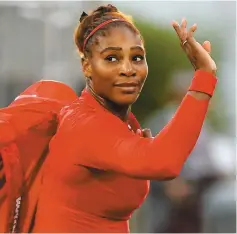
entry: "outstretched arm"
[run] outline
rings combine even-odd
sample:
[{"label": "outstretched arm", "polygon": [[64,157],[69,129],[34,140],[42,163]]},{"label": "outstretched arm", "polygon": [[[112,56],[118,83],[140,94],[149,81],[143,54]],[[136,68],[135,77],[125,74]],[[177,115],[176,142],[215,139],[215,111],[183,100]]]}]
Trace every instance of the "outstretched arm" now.
[{"label": "outstretched arm", "polygon": [[[208,51],[193,38],[193,32],[196,26],[193,26],[185,38],[189,46],[188,56],[194,57],[194,62],[196,69],[192,83],[180,106],[171,120],[158,135],[153,138],[144,138],[129,131],[126,125],[116,118],[112,118],[111,115],[105,116],[93,116],[89,124],[81,124],[79,128],[69,135],[75,136],[70,145],[65,153],[72,153],[76,155],[76,163],[84,166],[122,173],[135,178],[146,179],[164,180],[176,177],[180,172],[184,164],[194,147],[197,141],[208,109],[209,101],[215,89],[216,82],[215,71],[216,67],[214,62],[210,56]],[[183,30],[186,30],[182,24]],[[180,31],[178,30],[178,36]]]}]

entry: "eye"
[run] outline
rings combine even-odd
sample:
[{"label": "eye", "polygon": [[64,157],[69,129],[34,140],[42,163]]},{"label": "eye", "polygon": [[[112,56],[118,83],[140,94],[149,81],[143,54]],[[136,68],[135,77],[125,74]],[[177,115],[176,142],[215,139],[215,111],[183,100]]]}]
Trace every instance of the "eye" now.
[{"label": "eye", "polygon": [[115,62],[119,60],[115,57],[117,56],[113,56],[112,55],[108,56],[104,59],[110,62]]},{"label": "eye", "polygon": [[142,61],[143,59],[144,61],[144,56],[138,55],[134,56],[133,56],[132,60],[138,62]]}]

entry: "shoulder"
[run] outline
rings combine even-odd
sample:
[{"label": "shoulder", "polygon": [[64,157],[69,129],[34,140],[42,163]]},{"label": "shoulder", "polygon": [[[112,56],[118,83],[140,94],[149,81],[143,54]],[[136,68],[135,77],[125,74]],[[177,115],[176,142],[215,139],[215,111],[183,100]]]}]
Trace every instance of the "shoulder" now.
[{"label": "shoulder", "polygon": [[77,132],[86,132],[87,134],[94,133],[103,131],[104,133],[108,130],[109,131],[114,131],[114,134],[117,130],[121,129],[126,128],[126,124],[125,124],[116,116],[105,110],[98,109],[75,102],[72,105],[65,108],[62,111],[60,119],[59,127],[58,131],[62,131],[67,132],[69,131],[74,133]]}]

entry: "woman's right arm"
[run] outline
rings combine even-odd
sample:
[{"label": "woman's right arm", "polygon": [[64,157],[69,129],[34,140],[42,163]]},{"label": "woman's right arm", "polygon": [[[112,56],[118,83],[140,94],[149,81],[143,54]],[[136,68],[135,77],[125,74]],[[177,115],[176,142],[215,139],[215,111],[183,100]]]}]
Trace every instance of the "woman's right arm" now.
[{"label": "woman's right arm", "polygon": [[[144,179],[164,180],[178,176],[187,158],[193,149],[198,139],[208,108],[210,98],[215,90],[215,86],[217,81],[215,76],[216,66],[209,54],[210,50],[210,43],[207,43],[202,46],[194,39],[193,33],[196,29],[196,25],[193,25],[187,33],[186,22],[184,19],[180,27],[175,21],[173,25],[191,62],[195,65],[196,71],[189,90],[174,116],[159,134],[152,139],[140,137],[129,131],[126,125],[117,118],[111,115],[89,116],[90,120],[84,120],[91,124],[82,123],[77,131],[81,139],[76,138],[77,132],[71,134],[75,136],[75,142],[70,150],[76,156],[76,163],[86,166],[125,174],[129,176]],[[188,41],[183,44],[183,40]]]},{"label": "woman's right arm", "polygon": [[[158,135],[153,138],[144,138],[130,132],[125,124],[117,118],[110,114],[90,116],[80,124],[80,128],[75,128],[71,135],[74,139],[75,144],[71,139],[71,147],[67,150],[77,156],[75,163],[83,166],[122,173],[135,178],[144,179],[166,180],[178,176],[185,162],[195,145],[198,139],[207,111],[209,103],[209,99],[199,100],[187,93],[174,116],[171,120]],[[210,96],[213,92],[215,87],[216,79],[212,74],[198,70],[195,74],[194,81],[190,88],[193,91],[204,92]],[[205,79],[205,84],[201,82]]]}]

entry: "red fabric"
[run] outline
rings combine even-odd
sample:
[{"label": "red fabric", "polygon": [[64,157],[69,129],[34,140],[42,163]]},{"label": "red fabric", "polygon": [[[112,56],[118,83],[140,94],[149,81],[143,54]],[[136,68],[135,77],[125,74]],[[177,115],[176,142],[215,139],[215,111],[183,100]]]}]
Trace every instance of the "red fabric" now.
[{"label": "red fabric", "polygon": [[[0,110],[0,158],[3,163],[0,172],[1,180],[5,175],[6,183],[0,189],[0,232],[8,232],[12,231],[17,199],[22,195],[21,206],[19,216],[19,221],[21,224],[20,232],[28,232],[30,223],[32,219],[38,196],[39,179],[35,180],[42,163],[40,160],[44,159],[48,146],[50,140],[55,133],[57,128],[57,117],[62,107],[70,103],[78,97],[71,88],[62,83],[54,81],[41,81],[34,84],[27,89],[12,103],[7,107]],[[27,199],[33,195],[33,198]]]},{"label": "red fabric", "polygon": [[[133,133],[125,123],[102,107],[85,89],[81,97],[70,106],[64,114],[57,133],[50,143],[50,152],[46,161],[40,197],[37,209],[34,232],[81,232],[100,233],[129,232],[128,220],[135,209],[139,207],[148,193],[150,179],[163,180],[173,178],[179,174],[185,161],[194,147],[200,133],[209,104],[209,100],[198,100],[188,94],[184,98],[174,117],[154,139],[143,138]],[[206,73],[195,73],[195,79],[205,79]],[[214,82],[208,78],[206,82]],[[130,120],[135,117],[130,116]]]},{"label": "red fabric", "polygon": [[[211,73],[201,70],[197,70],[191,84],[189,88],[189,91],[197,91],[205,93],[211,95],[209,96],[213,96],[213,92],[214,92],[217,81],[217,80]],[[202,79],[199,77],[203,77]]]}]

